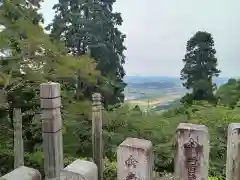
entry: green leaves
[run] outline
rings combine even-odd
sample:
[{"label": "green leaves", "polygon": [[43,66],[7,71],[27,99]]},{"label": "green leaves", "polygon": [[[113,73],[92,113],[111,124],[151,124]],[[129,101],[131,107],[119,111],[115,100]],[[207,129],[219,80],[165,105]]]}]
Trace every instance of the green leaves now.
[{"label": "green leaves", "polygon": [[240,95],[239,91],[240,89],[240,81],[235,79],[229,79],[229,81],[225,84],[219,87],[217,91],[216,90],[216,95],[219,99],[219,103],[220,103],[224,105],[228,106],[232,108],[234,108],[239,105]]},{"label": "green leaves", "polygon": [[[63,117],[67,111],[74,114],[72,119],[85,118],[89,116],[89,101],[85,106],[78,101],[76,102],[76,94],[80,96],[82,92],[88,91],[87,88],[95,86],[98,79],[101,79],[100,72],[96,70],[96,62],[87,55],[75,57],[69,53],[67,48],[58,41],[51,41],[50,37],[44,33],[43,28],[39,25],[37,19],[41,16],[36,13],[36,6],[38,6],[38,0],[32,2],[21,0],[12,1],[8,0],[4,0],[3,4],[0,8],[0,22],[4,27],[0,34],[0,51],[6,55],[1,57],[0,64],[0,100],[1,120],[8,128],[12,126],[11,115],[12,109],[16,107],[21,108],[24,114],[23,121],[25,144],[25,148],[26,152],[36,149],[41,149],[41,131],[41,126],[35,121],[40,122],[37,115],[39,112],[39,86],[42,82],[51,81],[61,82],[62,86],[63,95],[65,95],[63,99],[64,109]],[[76,91],[77,78],[81,77],[81,91]],[[83,112],[84,116],[77,114],[77,110],[79,113]],[[11,137],[5,138],[8,142]],[[72,88],[69,88],[70,83]]]},{"label": "green leaves", "polygon": [[[46,28],[51,31],[50,37],[51,36],[53,40],[56,40],[65,44],[71,54],[77,57],[88,53],[96,62],[96,68],[103,77],[98,77],[97,85],[89,85],[90,92],[84,92],[87,97],[89,97],[88,93],[93,93],[94,90],[100,92],[104,97],[104,104],[106,108],[109,105],[113,105],[116,103],[122,103],[124,99],[123,91],[125,86],[123,79],[125,73],[122,65],[125,63],[125,57],[122,52],[126,49],[123,44],[125,37],[117,28],[116,26],[121,24],[122,20],[120,13],[112,13],[112,6],[113,2],[86,0],[82,0],[80,1],[61,1],[53,7],[57,13],[52,23]],[[85,80],[83,76],[79,76],[80,83],[83,83]]]},{"label": "green leaves", "polygon": [[217,68],[217,60],[215,56],[216,51],[213,46],[214,46],[214,42],[212,37],[210,33],[198,31],[187,43],[186,52],[185,58],[183,59],[184,67],[181,71],[181,79],[185,81],[183,84],[187,89],[192,90],[192,93],[184,97],[182,101],[203,100],[215,101],[214,97],[213,92],[216,88],[214,83],[212,82],[212,78],[218,76],[220,72]]}]

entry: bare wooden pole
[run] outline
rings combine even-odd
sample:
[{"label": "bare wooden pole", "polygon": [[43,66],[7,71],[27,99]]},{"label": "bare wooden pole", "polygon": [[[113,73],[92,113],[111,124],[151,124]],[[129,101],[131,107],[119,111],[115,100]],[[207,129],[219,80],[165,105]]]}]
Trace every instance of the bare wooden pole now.
[{"label": "bare wooden pole", "polygon": [[22,118],[21,109],[19,108],[15,108],[13,112],[14,126],[14,167],[15,169],[19,167],[24,165],[24,149],[23,145],[22,128]]},{"label": "bare wooden pole", "polygon": [[98,93],[94,93],[92,99],[93,97],[93,101],[92,118],[92,141],[93,155],[93,159],[96,164],[98,168],[98,180],[103,180],[103,151],[102,132],[102,112],[101,95]]},{"label": "bare wooden pole", "polygon": [[43,143],[44,159],[44,163],[45,175],[47,180],[57,178],[61,177],[60,176],[60,172],[63,168],[63,151],[62,128],[62,122],[60,108],[61,104],[60,89],[60,84],[51,82],[52,83],[44,83],[40,85],[41,106],[42,110],[42,127]]}]

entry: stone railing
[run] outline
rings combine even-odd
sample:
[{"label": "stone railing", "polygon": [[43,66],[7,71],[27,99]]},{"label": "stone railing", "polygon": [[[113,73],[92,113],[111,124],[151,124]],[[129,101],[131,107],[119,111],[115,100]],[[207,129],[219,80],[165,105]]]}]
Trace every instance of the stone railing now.
[{"label": "stone railing", "polygon": [[[103,168],[102,125],[102,113],[101,96],[97,93],[93,95],[92,129],[93,155],[93,162],[85,161],[78,159],[73,162],[64,169],[63,164],[62,123],[60,109],[61,105],[60,90],[60,84],[56,83],[45,83],[40,85],[40,90],[42,114],[42,130],[43,140],[44,162],[45,179],[50,180],[103,180]],[[176,132],[176,147],[174,171],[174,180],[208,180],[209,152],[209,139],[208,128],[203,125],[180,123]],[[148,140],[133,138],[128,138],[120,144],[117,150],[117,169],[118,173],[117,180],[153,180],[153,163],[154,159],[152,143]],[[14,133],[15,143],[14,149],[15,155],[15,170],[1,177],[0,180],[41,180],[41,175],[38,170],[23,166],[23,144],[22,140],[20,110],[15,110],[15,129],[16,133]],[[239,144],[240,138],[239,134],[240,130],[240,123],[229,124],[228,133],[227,158],[226,180],[240,179],[239,173],[240,169],[239,162],[240,148]]]}]

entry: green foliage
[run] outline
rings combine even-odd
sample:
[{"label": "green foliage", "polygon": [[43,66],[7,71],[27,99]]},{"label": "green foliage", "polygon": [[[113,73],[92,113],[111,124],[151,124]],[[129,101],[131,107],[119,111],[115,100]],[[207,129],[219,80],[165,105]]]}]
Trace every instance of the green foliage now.
[{"label": "green foliage", "polygon": [[[225,175],[227,132],[228,125],[232,122],[238,122],[240,119],[239,113],[239,108],[232,109],[224,106],[214,106],[206,102],[197,102],[193,101],[192,106],[169,110],[159,115],[153,113],[147,116],[140,114],[132,113],[132,110],[125,106],[109,111],[105,111],[103,116],[104,153],[107,158],[107,163],[105,171],[105,177],[109,179],[116,176],[116,167],[115,163],[110,163],[116,161],[116,148],[125,138],[130,137],[142,138],[150,140],[154,144],[155,164],[154,171],[161,172],[165,171],[169,172],[173,172],[174,151],[174,139],[175,131],[179,123],[183,122],[199,124],[205,124],[209,129],[211,150],[210,153],[210,175],[217,177],[223,176]],[[89,130],[91,127],[91,123],[87,124],[79,122],[72,123],[70,121],[65,122],[64,143],[65,158],[65,166],[78,157],[91,157],[91,131]],[[43,162],[39,153],[30,153],[32,157],[25,156],[26,164],[30,165],[37,168],[42,169],[41,163]],[[4,164],[9,164],[9,166],[1,166],[7,170],[11,167],[9,157],[12,157],[12,151],[8,153],[4,149],[3,158]],[[81,128],[79,131],[74,131],[74,126],[76,129]],[[10,147],[6,143],[5,147]],[[82,140],[87,137],[87,140]]]},{"label": "green foliage", "polygon": [[[97,79],[101,79],[100,73],[96,69],[97,64],[93,59],[86,55],[76,57],[69,55],[67,50],[62,44],[51,41],[48,35],[44,33],[43,29],[38,23],[42,21],[41,16],[37,12],[39,5],[39,1],[26,1],[22,0],[12,1],[4,0],[0,8],[0,24],[3,28],[0,32],[0,51],[2,55],[0,63],[0,104],[0,136],[1,148],[4,147],[2,160],[1,165],[3,174],[12,169],[12,156],[9,152],[13,150],[12,142],[13,132],[13,119],[12,112],[14,108],[21,108],[23,115],[23,128],[24,146],[26,154],[26,164],[38,168],[40,171],[43,167],[40,162],[40,155],[32,152],[42,152],[42,146],[41,123],[39,115],[39,86],[41,82],[52,81],[60,82],[62,86],[62,102],[64,106],[63,117],[69,112],[74,114],[74,121],[83,114],[89,118],[90,107],[87,101],[87,111],[85,106],[76,101],[76,95],[78,99],[86,87],[96,85]],[[76,83],[76,80],[80,75],[85,85],[80,87],[76,94],[76,87],[71,85]],[[67,81],[71,78],[74,81]],[[78,108],[78,113],[75,112]]]},{"label": "green foliage", "polygon": [[116,162],[110,162],[106,157],[104,160],[104,180],[116,180],[117,178],[117,167]]},{"label": "green foliage", "polygon": [[210,33],[198,31],[187,43],[186,52],[185,58],[183,59],[184,67],[181,71],[181,79],[185,81],[183,84],[185,88],[192,90],[192,93],[187,95],[182,101],[203,100],[215,101],[215,97],[214,97],[213,93],[216,87],[216,85],[212,82],[212,78],[219,75],[220,71],[217,68],[217,59],[215,56],[216,51],[214,48],[214,41]]},{"label": "green foliage", "polygon": [[[142,138],[151,140],[154,145],[154,149],[156,157],[155,160],[156,168],[157,170],[164,169],[168,168],[168,166],[171,166],[172,161],[172,142],[173,136],[175,129],[170,127],[170,123],[169,124],[168,119],[164,119],[159,116],[154,114],[147,116],[142,116],[142,114],[130,113],[128,107],[122,107],[122,108],[106,113],[104,117],[104,127],[105,131],[104,142],[105,152],[106,156],[110,158],[110,160],[114,160],[116,157],[116,148],[125,138],[130,137]],[[177,127],[178,122],[171,123]]]},{"label": "green foliage", "polygon": [[[5,126],[12,128],[13,119],[12,118],[12,110],[17,107],[22,109],[24,115],[23,119],[24,125],[24,136],[27,140],[27,146],[25,146],[27,151],[32,151],[37,144],[41,143],[41,136],[34,137],[35,134],[40,134],[40,125],[34,122],[37,122],[36,116],[39,112],[39,84],[46,81],[59,81],[63,86],[63,96],[64,94],[63,103],[66,107],[70,104],[75,104],[73,96],[76,96],[76,88],[68,89],[70,82],[65,79],[81,76],[86,86],[93,86],[101,76],[97,70],[95,61],[87,56],[74,57],[68,54],[64,46],[58,43],[51,42],[47,34],[44,33],[43,29],[38,23],[40,20],[41,15],[38,15],[35,8],[37,1],[32,2],[27,2],[22,0],[14,1],[5,0],[0,8],[0,14],[1,24],[4,28],[0,33],[0,50],[5,56],[1,57],[0,68],[1,80],[0,89],[1,101],[0,108],[4,115],[0,119],[5,121]],[[85,90],[85,86],[80,89],[78,87],[78,95]]]},{"label": "green foliage", "polygon": [[217,91],[216,92],[216,97],[220,98],[219,99],[219,103],[230,107],[233,108],[237,106],[240,99],[240,92],[239,94],[240,88],[240,80],[233,79],[229,79],[229,81],[225,84],[219,87]]},{"label": "green foliage", "polygon": [[[112,6],[115,1],[97,1],[93,0],[71,1],[70,0],[64,1],[60,0],[53,8],[56,13],[54,21],[46,28],[51,31],[50,35],[53,41],[59,41],[64,43],[70,53],[75,56],[79,56],[84,54],[88,54],[96,60],[98,69],[105,78],[98,79],[98,85],[87,86],[83,92],[85,98],[91,99],[91,94],[95,91],[100,91],[104,99],[105,107],[118,103],[122,103],[124,99],[123,91],[126,85],[123,81],[123,78],[125,74],[123,67],[125,60],[123,52],[126,48],[123,44],[125,37],[116,27],[122,24],[122,19],[120,13],[113,13]],[[85,84],[85,82],[80,75],[77,80],[80,85]]]},{"label": "green foliage", "polygon": [[125,59],[123,52],[125,48],[123,44],[125,37],[116,27],[122,23],[121,15],[112,11],[113,0],[91,1],[66,1],[60,0],[54,7],[57,13],[53,22],[50,26],[51,32],[51,37],[45,33],[39,23],[43,21],[41,15],[37,13],[39,7],[40,0],[29,1],[19,0],[14,1],[4,0],[0,10],[0,23],[4,28],[0,33],[0,52],[6,56],[1,57],[0,66],[0,173],[6,173],[13,169],[13,121],[12,112],[14,108],[21,108],[23,113],[23,130],[25,154],[25,165],[39,169],[43,174],[43,158],[41,128],[41,123],[39,115],[39,84],[48,81],[55,81],[61,83],[62,95],[62,116],[64,120],[63,136],[64,144],[65,166],[79,157],[90,159],[92,155],[91,132],[91,96],[93,91],[99,91],[104,97],[105,110],[103,112],[103,125],[104,153],[106,157],[104,161],[105,168],[104,179],[116,179],[116,149],[123,140],[128,137],[144,138],[150,140],[154,144],[155,162],[154,169],[158,172],[162,171],[172,172],[174,157],[174,139],[175,131],[179,123],[184,122],[199,124],[204,124],[208,126],[211,139],[210,170],[211,179],[225,175],[227,128],[230,123],[240,121],[239,109],[239,80],[231,79],[217,90],[216,95],[219,99],[219,104],[212,105],[205,101],[215,100],[214,94],[215,86],[212,82],[212,78],[219,75],[220,71],[216,67],[218,62],[215,57],[214,42],[211,34],[204,32],[197,32],[187,43],[187,53],[183,61],[185,65],[181,73],[182,79],[185,80],[184,86],[192,91],[183,98],[185,105],[159,114],[152,112],[144,115],[138,106],[131,108],[122,104],[124,98],[123,91],[125,85],[122,80],[125,74],[122,66]]},{"label": "green foliage", "polygon": [[116,147],[127,137],[134,137],[147,139],[152,141],[154,145],[155,161],[155,170],[159,172],[168,171],[173,172],[174,148],[173,149],[175,131],[179,123],[182,122],[206,125],[209,129],[210,138],[210,145],[211,149],[210,154],[210,175],[217,176],[215,177],[225,176],[226,155],[227,135],[227,130],[229,123],[240,121],[239,108],[232,109],[220,105],[216,106],[212,105],[207,102],[197,102],[193,101],[192,106],[170,110],[160,115],[154,114],[147,116],[143,116],[139,114],[132,114],[127,107],[123,107],[112,112],[107,112],[104,117],[105,125],[104,124],[105,134],[105,152],[106,156],[113,160],[116,158]]},{"label": "green foliage", "polygon": [[226,178],[222,177],[209,177],[208,180],[224,180]]}]

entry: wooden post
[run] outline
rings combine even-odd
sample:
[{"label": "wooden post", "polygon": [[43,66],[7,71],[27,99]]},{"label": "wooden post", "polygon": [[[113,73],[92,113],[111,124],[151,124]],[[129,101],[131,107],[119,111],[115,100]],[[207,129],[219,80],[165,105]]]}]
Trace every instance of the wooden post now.
[{"label": "wooden post", "polygon": [[13,111],[14,129],[14,168],[17,168],[24,165],[24,149],[23,145],[22,128],[22,118],[21,109],[19,108],[15,108]]},{"label": "wooden post", "polygon": [[117,151],[117,169],[118,173],[117,178],[119,180],[152,180],[153,178],[153,156],[152,145],[151,141],[146,140],[142,139],[132,138],[128,138],[120,144]]},{"label": "wooden post", "polygon": [[45,175],[47,180],[49,179],[58,178],[60,177],[60,172],[63,168],[63,153],[62,126],[62,122],[60,108],[61,104],[60,89],[60,84],[58,83],[51,82],[49,83],[44,83],[40,85],[40,93],[41,101],[42,115],[41,120],[42,118],[42,127],[43,143],[44,159],[44,163]]},{"label": "wooden post", "polygon": [[103,151],[102,132],[102,109],[101,100],[101,96],[99,93],[95,93],[92,97],[93,101],[92,118],[92,141],[93,155],[93,159],[94,163],[96,163],[98,170],[98,180],[103,180]]},{"label": "wooden post", "polygon": [[176,148],[177,146],[175,157],[175,168],[174,170],[175,180],[183,180],[190,179],[203,180],[201,179],[207,180],[208,178],[209,155],[209,141],[208,130],[206,126],[202,125],[191,124],[185,123],[180,123],[177,129],[177,137],[176,142],[177,140]]},{"label": "wooden post", "polygon": [[239,180],[240,178],[240,139],[240,123],[230,123],[228,129],[228,137],[227,150],[227,154],[226,171],[226,180]]}]

